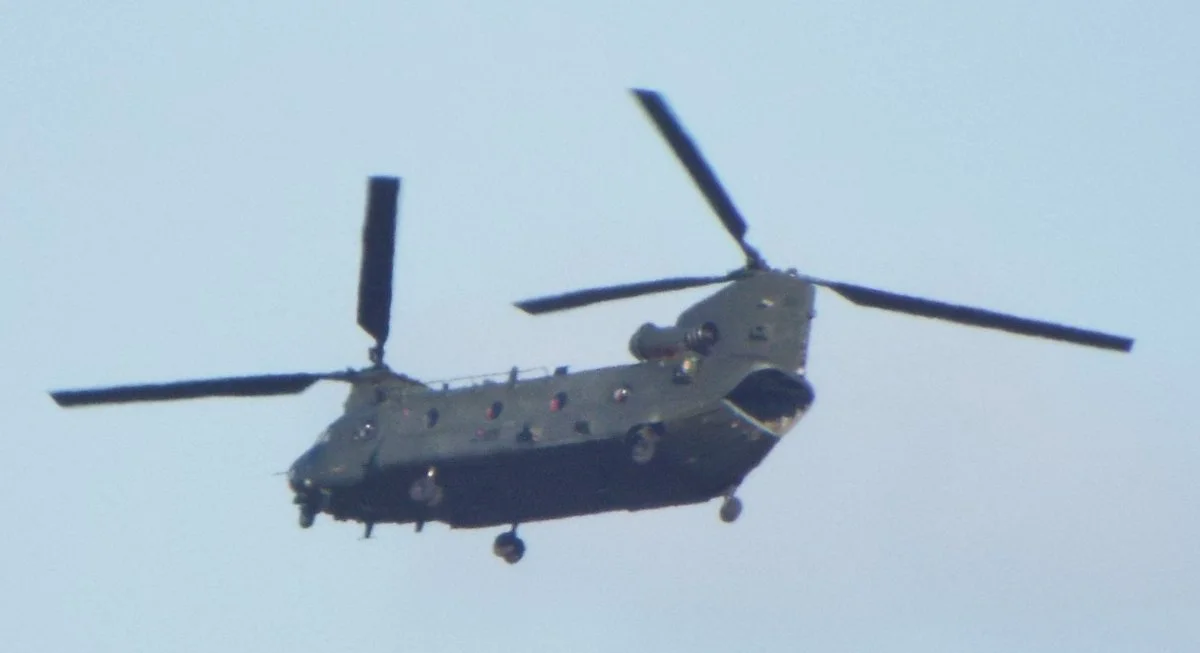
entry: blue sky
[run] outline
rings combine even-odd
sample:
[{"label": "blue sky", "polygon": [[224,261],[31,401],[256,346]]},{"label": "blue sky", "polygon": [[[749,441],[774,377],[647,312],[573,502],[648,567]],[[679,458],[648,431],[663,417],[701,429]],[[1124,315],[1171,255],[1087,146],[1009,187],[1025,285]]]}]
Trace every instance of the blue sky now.
[{"label": "blue sky", "polygon": [[[573,650],[1184,651],[1200,646],[1196,397],[1199,184],[1200,11],[1194,3],[763,3],[739,10],[686,3],[393,3],[258,3],[235,6],[60,2],[7,4],[0,22],[0,300],[0,383],[7,421],[0,447],[9,494],[0,568],[6,650],[19,651]],[[627,361],[626,339],[643,321],[669,322],[704,290],[639,299],[535,320],[510,307],[513,299],[589,285],[729,270],[741,256],[625,90],[636,85],[664,91],[750,222],[749,238],[772,263],[823,276],[1136,336],[1130,357],[856,308],[822,292],[809,369],[818,404],[741,490],[746,509],[736,526],[719,523],[714,505],[525,525],[526,559],[512,568],[491,557],[492,532],[382,527],[365,543],[354,526],[323,521],[301,532],[281,472],[337,413],[346,388],[323,384],[298,397],[59,411],[43,393],[51,388],[249,373],[336,369],[364,363],[369,340],[353,323],[365,176],[387,172],[404,176],[389,364],[425,380],[558,363],[583,368]]]}]

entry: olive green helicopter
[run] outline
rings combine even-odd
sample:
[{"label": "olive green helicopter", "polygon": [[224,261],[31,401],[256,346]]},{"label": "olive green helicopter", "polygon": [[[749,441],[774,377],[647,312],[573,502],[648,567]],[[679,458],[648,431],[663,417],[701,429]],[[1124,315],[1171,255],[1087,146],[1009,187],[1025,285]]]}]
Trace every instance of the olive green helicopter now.
[{"label": "olive green helicopter", "polygon": [[827,289],[858,305],[1122,352],[1133,349],[1129,338],[808,276],[793,269],[774,269],[746,240],[747,224],[680,123],[658,92],[634,88],[633,94],[745,256],[743,266],[722,275],[672,278],[590,289],[519,302],[515,306],[532,315],[655,293],[712,285],[724,286],[683,311],[672,325],[645,324],[636,329],[628,345],[634,362],[578,372],[561,367],[547,374],[529,375],[518,370],[466,386],[423,382],[392,370],[383,360],[389,334],[400,179],[381,176],[369,178],[359,283],[358,323],[374,340],[367,367],[334,372],[257,375],[50,392],[60,407],[212,397],[241,397],[296,394],[323,380],[349,384],[343,412],[292,465],[286,476],[305,529],[320,515],[363,524],[368,538],[375,525],[443,523],[453,528],[508,527],[495,538],[493,553],[511,564],[523,558],[526,543],[516,534],[519,524],[620,510],[633,511],[721,500],[719,518],[732,523],[743,511],[735,491],[812,406],[815,395],[805,371],[817,288]]}]

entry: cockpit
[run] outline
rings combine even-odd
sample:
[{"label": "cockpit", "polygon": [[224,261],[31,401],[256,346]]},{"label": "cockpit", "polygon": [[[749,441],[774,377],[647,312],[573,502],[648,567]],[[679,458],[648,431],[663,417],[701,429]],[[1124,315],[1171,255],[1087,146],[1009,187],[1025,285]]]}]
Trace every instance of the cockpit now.
[{"label": "cockpit", "polygon": [[364,410],[346,414],[332,423],[318,435],[313,446],[295,461],[288,473],[290,484],[297,493],[308,495],[320,488],[328,488],[361,482],[362,463],[371,457],[379,431],[376,410]]},{"label": "cockpit", "polygon": [[331,443],[362,442],[375,438],[378,433],[375,411],[362,411],[344,415],[330,425],[320,433],[316,441],[318,445]]}]

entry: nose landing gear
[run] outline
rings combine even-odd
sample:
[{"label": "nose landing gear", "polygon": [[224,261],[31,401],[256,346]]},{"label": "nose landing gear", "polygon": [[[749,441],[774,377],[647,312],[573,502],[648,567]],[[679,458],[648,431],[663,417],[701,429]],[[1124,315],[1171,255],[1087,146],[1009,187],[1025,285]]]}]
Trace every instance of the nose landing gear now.
[{"label": "nose landing gear", "polygon": [[508,531],[497,536],[494,542],[493,549],[493,553],[509,564],[515,564],[521,560],[525,552],[525,545],[522,539],[516,533],[516,526],[514,525],[512,530]]},{"label": "nose landing gear", "polygon": [[311,494],[298,494],[293,501],[299,507],[299,526],[304,529],[310,528],[314,523],[316,515],[320,513],[329,503],[329,494],[325,491]]},{"label": "nose landing gear", "polygon": [[315,509],[308,505],[301,505],[299,509],[299,526],[304,529],[308,529],[314,524],[316,513]]}]

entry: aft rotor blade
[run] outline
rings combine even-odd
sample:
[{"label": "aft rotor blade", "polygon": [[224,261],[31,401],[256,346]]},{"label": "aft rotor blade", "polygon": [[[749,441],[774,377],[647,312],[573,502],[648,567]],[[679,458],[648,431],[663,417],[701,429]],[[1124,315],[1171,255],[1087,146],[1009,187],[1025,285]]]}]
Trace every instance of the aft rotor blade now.
[{"label": "aft rotor blade", "polygon": [[295,394],[305,390],[321,379],[344,379],[344,375],[336,373],[328,374],[296,373],[290,374],[260,375],[180,381],[164,383],[53,391],[50,395],[59,406],[68,407],[103,404],[190,399],[210,397],[241,397]]},{"label": "aft rotor blade", "polygon": [[1039,337],[1082,345],[1124,352],[1130,352],[1134,341],[1130,338],[976,308],[883,291],[846,283],[811,280],[816,284],[830,288],[855,304],[895,311],[968,325],[1005,331],[1023,335]]},{"label": "aft rotor blade", "polygon": [[652,281],[588,289],[522,301],[515,304],[520,309],[533,315],[576,308],[602,302],[630,298],[655,293],[679,290],[730,281],[737,277],[735,272],[724,276],[670,278]]},{"label": "aft rotor blade", "polygon": [[763,262],[759,253],[745,242],[747,224],[692,139],[685,131],[661,95],[655,91],[643,89],[632,89],[643,109],[653,121],[661,134],[668,143],[725,227],[738,243],[752,266],[761,267]]},{"label": "aft rotor blade", "polygon": [[400,180],[394,177],[377,176],[369,178],[367,206],[362,239],[362,256],[359,285],[358,324],[376,340],[377,348],[381,352],[389,334],[392,293],[398,197]]}]

